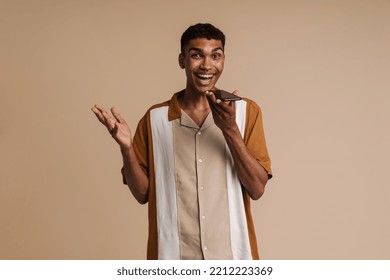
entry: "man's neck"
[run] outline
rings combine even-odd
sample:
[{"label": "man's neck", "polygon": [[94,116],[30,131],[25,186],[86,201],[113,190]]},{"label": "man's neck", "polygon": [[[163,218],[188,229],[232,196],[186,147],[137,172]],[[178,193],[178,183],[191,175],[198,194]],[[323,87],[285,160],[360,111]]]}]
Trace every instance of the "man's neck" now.
[{"label": "man's neck", "polygon": [[187,87],[184,92],[184,93],[178,101],[182,110],[200,127],[201,127],[206,118],[210,111],[210,107],[206,96],[204,93],[191,91]]},{"label": "man's neck", "polygon": [[194,91],[188,88],[184,89],[184,93],[181,98],[180,97],[179,103],[182,109],[186,111],[192,111],[205,112],[205,111],[209,112],[210,109],[209,104],[207,98],[205,94],[201,92]]}]

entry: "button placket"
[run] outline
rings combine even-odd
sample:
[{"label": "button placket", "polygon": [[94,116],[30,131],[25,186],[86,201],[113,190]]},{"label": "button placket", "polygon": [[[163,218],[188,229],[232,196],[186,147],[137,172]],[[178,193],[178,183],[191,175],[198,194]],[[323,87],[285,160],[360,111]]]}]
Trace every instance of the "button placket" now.
[{"label": "button placket", "polygon": [[204,195],[203,189],[204,191],[203,180],[203,171],[205,160],[204,156],[205,156],[202,152],[202,146],[200,145],[201,141],[200,141],[204,136],[200,130],[198,130],[195,135],[196,146],[197,154],[198,176],[197,187],[199,191],[198,196],[199,217],[201,241],[201,245],[205,256],[208,249],[207,245],[207,241],[204,233],[207,232],[207,225],[206,216],[204,212],[205,208],[204,203]]},{"label": "button placket", "polygon": [[198,144],[199,144],[198,138],[202,133],[199,129],[196,134],[196,135],[195,139],[198,152],[198,162],[201,163],[203,162],[203,160],[199,152],[199,148],[200,148]]}]

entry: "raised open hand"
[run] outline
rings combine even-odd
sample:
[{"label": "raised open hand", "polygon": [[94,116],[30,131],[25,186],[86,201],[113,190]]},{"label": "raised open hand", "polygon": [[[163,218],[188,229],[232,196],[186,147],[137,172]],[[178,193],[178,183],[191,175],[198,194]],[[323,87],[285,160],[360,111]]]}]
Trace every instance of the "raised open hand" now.
[{"label": "raised open hand", "polygon": [[116,108],[111,108],[112,117],[109,113],[108,114],[102,106],[95,104],[91,109],[95,114],[100,122],[104,125],[115,140],[120,145],[121,149],[130,149],[132,142],[132,137],[130,129],[127,124],[125,120],[121,116]]}]

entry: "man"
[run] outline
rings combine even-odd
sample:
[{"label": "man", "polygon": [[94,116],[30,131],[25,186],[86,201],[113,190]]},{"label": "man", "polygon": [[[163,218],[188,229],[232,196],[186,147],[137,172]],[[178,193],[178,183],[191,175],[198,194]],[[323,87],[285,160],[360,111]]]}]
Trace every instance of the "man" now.
[{"label": "man", "polygon": [[120,146],[124,164],[122,169],[123,179],[138,202],[142,204],[148,202],[149,218],[148,259],[259,259],[257,244],[250,208],[250,198],[257,200],[261,197],[268,179],[272,177],[270,162],[265,142],[260,108],[252,101],[246,98],[235,102],[224,102],[216,98],[213,92],[224,67],[224,55],[225,37],[221,31],[210,24],[196,24],[188,28],[182,35],[179,62],[180,67],[185,70],[187,80],[185,89],[174,94],[171,100],[152,106],[140,121],[133,140],[129,127],[115,108],[111,108],[112,116],[99,105],[95,105],[92,109],[101,123],[105,125]]}]

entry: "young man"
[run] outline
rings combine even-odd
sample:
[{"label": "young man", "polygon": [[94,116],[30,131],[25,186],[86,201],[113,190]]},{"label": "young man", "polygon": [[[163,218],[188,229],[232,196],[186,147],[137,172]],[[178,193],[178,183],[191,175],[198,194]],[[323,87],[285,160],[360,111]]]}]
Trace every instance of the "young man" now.
[{"label": "young man", "polygon": [[217,99],[212,91],[223,71],[225,56],[224,52],[225,36],[221,31],[210,24],[196,24],[188,28],[182,35],[179,62],[180,67],[185,70],[187,80],[185,89],[174,94],[171,100],[152,106],[140,121],[133,140],[129,127],[115,108],[111,108],[112,116],[99,105],[95,105],[92,109],[101,123],[105,125],[120,146],[124,164],[122,172],[125,183],[140,204],[149,203],[149,231],[147,259],[259,259],[257,244],[250,208],[250,198],[257,200],[261,197],[268,179],[272,177],[270,162],[265,142],[260,108],[252,101],[248,99],[226,102]]}]

